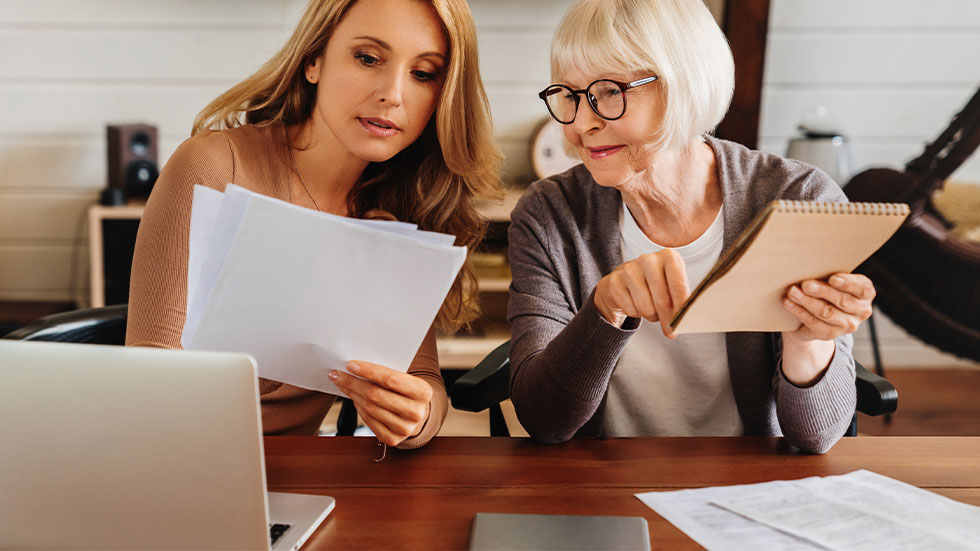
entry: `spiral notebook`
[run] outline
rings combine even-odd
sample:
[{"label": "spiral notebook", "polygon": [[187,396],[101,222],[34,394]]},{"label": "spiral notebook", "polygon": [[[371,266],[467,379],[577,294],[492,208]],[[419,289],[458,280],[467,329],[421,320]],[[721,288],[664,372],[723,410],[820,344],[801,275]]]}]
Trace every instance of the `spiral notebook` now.
[{"label": "spiral notebook", "polygon": [[897,231],[909,214],[908,205],[893,203],[828,203],[780,200],[772,202],[752,220],[696,288],[669,323],[676,334],[715,332],[759,331],[764,332],[794,331],[801,323],[782,306],[781,300],[789,287],[806,279],[824,279],[836,272],[851,272],[878,249]]}]

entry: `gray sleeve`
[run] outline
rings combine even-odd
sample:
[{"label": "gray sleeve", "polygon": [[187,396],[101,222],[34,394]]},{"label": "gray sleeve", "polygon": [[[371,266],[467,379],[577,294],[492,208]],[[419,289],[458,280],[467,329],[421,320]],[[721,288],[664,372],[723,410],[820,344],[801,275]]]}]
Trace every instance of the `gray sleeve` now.
[{"label": "gray sleeve", "polygon": [[565,257],[554,257],[548,245],[549,232],[542,224],[542,210],[536,205],[535,196],[525,197],[511,215],[511,225],[508,233],[510,262],[513,275],[508,311],[512,334],[510,351],[511,367],[511,398],[520,421],[533,439],[546,443],[555,443],[569,440],[592,417],[602,400],[612,371],[628,340],[638,325],[638,320],[627,320],[622,330],[606,322],[595,308],[591,294],[578,312],[562,287],[561,277],[575,277],[556,268],[564,265]]},{"label": "gray sleeve", "polygon": [[777,404],[777,417],[784,436],[798,449],[812,453],[823,453],[829,450],[845,433],[855,411],[856,402],[855,373],[855,364],[851,351],[853,340],[850,334],[835,338],[835,352],[828,368],[817,382],[807,387],[799,387],[788,381],[782,373],[781,363],[774,376],[774,392]]},{"label": "gray sleeve", "polygon": [[[793,445],[804,451],[812,453],[823,453],[830,449],[845,433],[855,411],[856,401],[855,376],[855,364],[852,354],[853,336],[845,335],[835,339],[835,351],[829,367],[818,381],[808,387],[798,387],[788,381],[782,373],[780,352],[779,366],[772,381],[777,404],[777,415],[782,432]],[[789,188],[790,195],[804,200],[832,202],[847,202],[846,197],[839,186],[823,172],[813,168],[797,189]]]}]

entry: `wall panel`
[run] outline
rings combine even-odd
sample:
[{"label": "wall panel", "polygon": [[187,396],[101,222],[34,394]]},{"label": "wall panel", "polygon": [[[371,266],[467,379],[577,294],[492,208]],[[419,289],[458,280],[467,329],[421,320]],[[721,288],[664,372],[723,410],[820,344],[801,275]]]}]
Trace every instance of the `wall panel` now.
[{"label": "wall panel", "polygon": [[919,32],[885,32],[857,31],[844,33],[804,32],[797,29],[781,31],[774,28],[770,34],[766,60],[765,83],[799,86],[821,84],[850,85],[856,83],[873,83],[883,85],[915,86],[939,84],[976,86],[979,78],[975,56],[968,53],[980,51],[980,29],[962,32],[924,30]]},{"label": "wall panel", "polygon": [[286,11],[283,1],[253,0],[237,0],[233,2],[188,0],[168,0],[164,2],[136,2],[126,0],[0,0],[0,25],[11,26],[51,26],[62,25],[100,27],[128,25],[192,27],[196,26],[217,27],[240,26],[258,26],[282,30],[282,16]]},{"label": "wall panel", "polygon": [[52,81],[78,80],[86,82],[111,80],[143,83],[157,81],[222,82],[231,79],[239,79],[251,73],[281,47],[282,34],[279,30],[201,29],[87,29],[31,28],[0,29],[0,51],[27,54],[6,56],[0,67],[0,79],[22,81]]},{"label": "wall panel", "polygon": [[87,226],[86,207],[95,201],[95,194],[61,191],[57,194],[43,193],[5,193],[0,204],[0,243],[33,242],[49,242],[53,241],[68,242],[81,238]]},{"label": "wall panel", "polygon": [[980,4],[974,0],[935,0],[931,1],[915,0],[772,0],[769,23],[772,29],[783,29],[787,28],[806,29],[818,28],[837,30],[867,29],[874,31],[901,28],[924,28],[977,29],[980,25]]}]

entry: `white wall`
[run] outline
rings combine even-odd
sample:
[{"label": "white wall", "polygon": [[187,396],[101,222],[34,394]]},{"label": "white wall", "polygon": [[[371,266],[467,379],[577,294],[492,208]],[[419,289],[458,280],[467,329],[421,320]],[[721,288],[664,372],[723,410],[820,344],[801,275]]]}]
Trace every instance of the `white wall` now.
[{"label": "white wall", "polygon": [[[120,0],[0,0],[0,199],[0,299],[68,299],[73,254],[79,259],[77,289],[86,289],[87,253],[78,221],[105,183],[105,123],[145,121],[159,128],[161,163],[188,136],[193,116],[216,95],[253,71],[280,47],[303,9],[304,0],[171,0],[164,2]],[[882,0],[855,2],[847,0],[772,0],[761,126],[761,149],[782,153],[807,105],[829,105],[854,141],[858,163],[900,165],[940,131],[979,82],[976,54],[980,49],[980,3],[975,0]],[[483,76],[492,105],[497,137],[506,156],[504,180],[522,185],[532,178],[527,152],[530,133],[547,114],[535,94],[549,82],[548,51],[551,33],[572,0],[469,0],[478,25]],[[945,362],[886,326],[886,361],[890,364]],[[976,156],[955,177],[980,181],[980,163]]]},{"label": "white wall", "polygon": [[[787,140],[796,133],[796,125],[810,105],[827,105],[852,141],[858,166],[900,166],[921,152],[923,144],[934,139],[972,95],[980,82],[980,3],[975,0],[864,0],[772,0],[760,127],[760,149],[785,154]],[[974,155],[952,178],[980,182],[980,156]]]},{"label": "white wall", "polygon": [[[119,122],[145,121],[158,127],[161,166],[189,132],[193,118],[211,99],[255,70],[280,47],[305,7],[305,0],[172,0],[164,2],[117,0],[0,0],[0,167],[0,299],[62,300],[72,298],[71,288],[86,290],[87,258],[84,212],[105,185],[105,124]],[[471,4],[479,27],[483,73],[494,110],[500,145],[509,157],[503,171],[507,182],[529,183],[532,171],[526,154],[528,135],[545,113],[535,94],[548,82],[547,56],[551,33],[570,1],[474,0]],[[80,276],[69,282],[74,263]]]},{"label": "white wall", "polygon": [[[888,166],[898,168],[920,153],[925,143],[935,138],[980,85],[980,3],[975,0],[818,0],[771,0],[771,7],[760,126],[760,149],[780,154],[785,153],[788,139],[795,134],[798,121],[812,105],[826,105],[853,143],[857,167]],[[883,345],[883,363],[887,366],[972,365],[919,343],[879,314],[879,332]],[[980,155],[974,154],[951,179],[980,183]],[[871,366],[870,340],[866,325],[855,337],[855,356],[867,366]]]},{"label": "white wall", "polygon": [[[0,199],[0,299],[69,299],[73,252],[81,275],[87,274],[87,254],[81,222],[86,208],[105,185],[105,124],[112,122],[146,121],[159,127],[159,155],[164,161],[188,134],[194,115],[216,95],[251,72],[276,51],[287,35],[287,22],[294,18],[296,2],[188,0],[153,2],[117,0],[0,0]],[[85,290],[85,277],[79,277],[76,287]]]},{"label": "white wall", "polygon": [[469,0],[477,24],[480,46],[481,72],[491,104],[498,143],[506,157],[503,169],[505,183],[524,185],[534,180],[528,153],[530,136],[537,126],[548,114],[537,93],[550,83],[549,49],[552,34],[563,14],[571,4],[570,0]]}]

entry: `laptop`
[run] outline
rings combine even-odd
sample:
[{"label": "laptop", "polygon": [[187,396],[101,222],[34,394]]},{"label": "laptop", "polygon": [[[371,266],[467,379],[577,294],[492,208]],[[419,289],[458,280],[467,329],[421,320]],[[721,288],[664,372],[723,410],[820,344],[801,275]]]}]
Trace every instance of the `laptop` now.
[{"label": "laptop", "polygon": [[93,345],[0,340],[0,549],[250,549],[297,550],[334,508],[333,497],[267,492],[255,361],[246,354],[184,351]]}]

